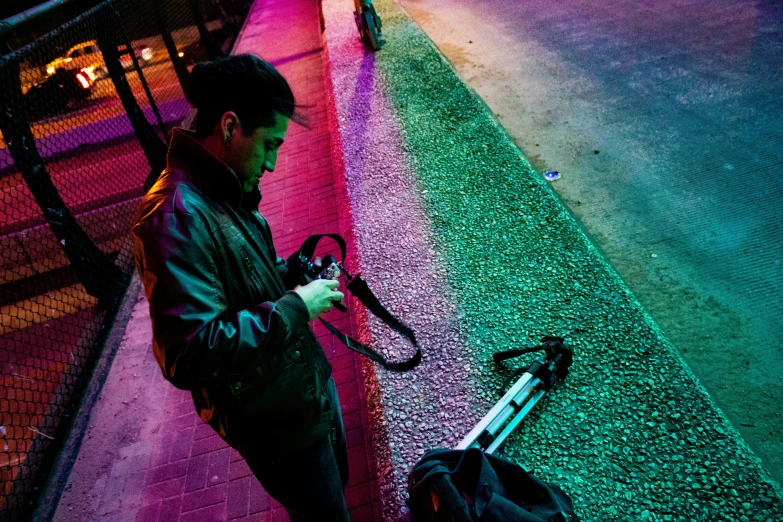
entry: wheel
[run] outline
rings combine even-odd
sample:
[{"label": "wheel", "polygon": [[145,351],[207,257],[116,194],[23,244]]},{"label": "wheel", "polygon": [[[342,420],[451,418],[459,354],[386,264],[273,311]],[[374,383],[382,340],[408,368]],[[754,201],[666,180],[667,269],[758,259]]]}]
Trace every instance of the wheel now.
[{"label": "wheel", "polygon": [[361,31],[366,43],[367,43],[371,50],[376,51],[381,48],[380,38],[381,32],[381,21],[374,9],[374,6],[362,7],[362,13],[361,17],[363,27]]}]

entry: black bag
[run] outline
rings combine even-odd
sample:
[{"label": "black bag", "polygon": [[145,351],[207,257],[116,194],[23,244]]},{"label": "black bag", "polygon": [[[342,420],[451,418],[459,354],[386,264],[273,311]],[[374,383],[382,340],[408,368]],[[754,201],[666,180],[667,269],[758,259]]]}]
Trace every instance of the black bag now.
[{"label": "black bag", "polygon": [[545,483],[518,465],[490,454],[485,454],[480,448],[471,448],[463,451],[439,448],[428,451],[415,466],[408,477],[409,498],[407,502],[413,522],[469,522],[473,521],[492,522],[578,522],[570,498],[559,488]]}]

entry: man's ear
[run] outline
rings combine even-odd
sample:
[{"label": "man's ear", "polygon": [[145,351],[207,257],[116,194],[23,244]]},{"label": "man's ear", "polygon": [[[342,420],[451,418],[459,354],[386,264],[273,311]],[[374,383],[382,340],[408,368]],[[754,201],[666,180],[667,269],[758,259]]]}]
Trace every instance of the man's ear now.
[{"label": "man's ear", "polygon": [[221,119],[222,136],[224,140],[231,140],[233,134],[239,122],[237,115],[233,111],[229,111],[224,113]]}]

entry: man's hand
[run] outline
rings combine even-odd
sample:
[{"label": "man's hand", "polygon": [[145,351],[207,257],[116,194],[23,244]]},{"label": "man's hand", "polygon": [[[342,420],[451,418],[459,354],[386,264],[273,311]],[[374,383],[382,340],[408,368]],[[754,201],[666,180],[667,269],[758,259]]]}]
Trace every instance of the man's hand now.
[{"label": "man's hand", "polygon": [[339,282],[335,280],[315,280],[303,286],[298,286],[293,290],[299,294],[302,299],[306,304],[311,320],[319,317],[330,310],[333,306],[334,302],[338,302],[344,298],[343,294],[336,289],[339,287]]}]

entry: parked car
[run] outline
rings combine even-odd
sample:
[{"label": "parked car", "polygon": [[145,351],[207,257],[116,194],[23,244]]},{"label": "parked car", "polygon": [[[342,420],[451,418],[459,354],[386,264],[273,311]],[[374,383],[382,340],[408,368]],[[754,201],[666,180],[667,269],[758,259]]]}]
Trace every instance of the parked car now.
[{"label": "parked car", "polygon": [[[95,40],[91,40],[72,46],[64,55],[53,60],[46,65],[46,73],[51,76],[58,70],[63,69],[68,70],[83,71],[94,81],[108,76],[108,71],[101,52]],[[140,66],[146,65],[153,57],[153,52],[151,48],[142,44],[133,49]],[[118,49],[121,53],[120,60],[124,69],[131,69],[133,65],[132,58],[125,52],[125,46],[119,46]]]},{"label": "parked car", "polygon": [[76,71],[60,68],[55,73],[29,88],[24,96],[25,111],[32,122],[46,116],[60,112],[66,109],[77,109],[90,95],[94,83],[84,71]]},{"label": "parked car", "polygon": [[95,40],[88,41],[80,43],[70,48],[64,55],[53,60],[46,65],[46,73],[51,76],[61,69],[75,71],[84,71],[92,81],[108,76],[108,72],[101,53]]},{"label": "parked car", "polygon": [[[142,44],[134,48],[134,53],[140,67],[144,67],[147,63],[151,61],[154,55],[153,49],[143,44]],[[126,53],[121,55],[120,61],[124,69],[128,70],[133,68],[133,62],[129,54]]]}]

